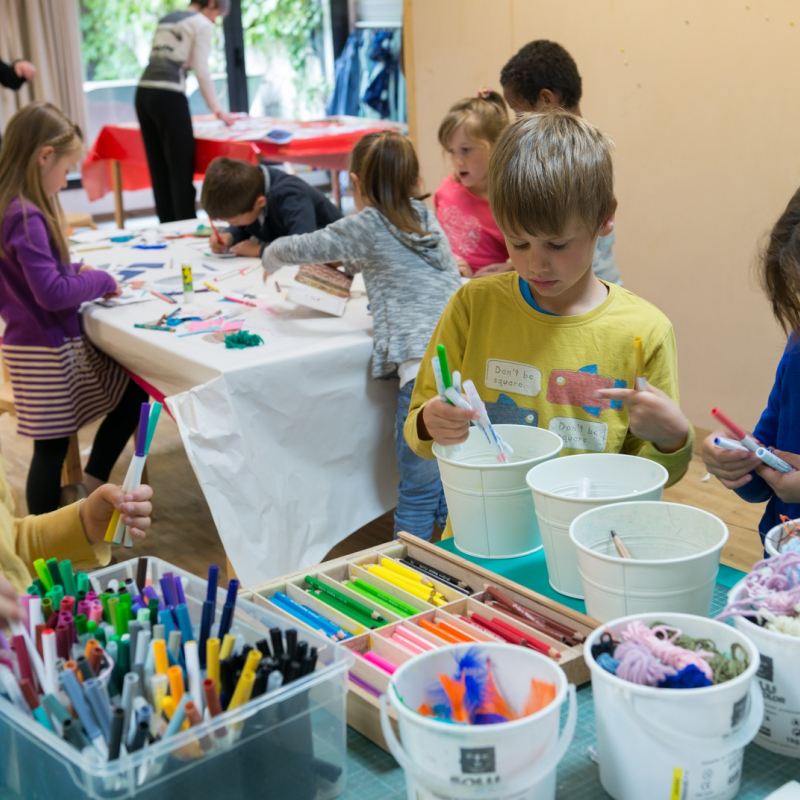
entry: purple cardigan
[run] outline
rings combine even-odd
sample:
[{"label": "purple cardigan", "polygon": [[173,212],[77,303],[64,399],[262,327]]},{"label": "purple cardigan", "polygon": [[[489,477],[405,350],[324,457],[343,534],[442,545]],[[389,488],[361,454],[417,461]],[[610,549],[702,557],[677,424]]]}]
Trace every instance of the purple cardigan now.
[{"label": "purple cardigan", "polygon": [[27,220],[23,217],[22,204],[16,199],[10,204],[0,227],[0,238],[3,254],[0,258],[0,315],[7,326],[2,340],[9,345],[59,348],[67,340],[82,336],[78,311],[81,304],[116,290],[116,283],[109,274],[99,271],[88,271],[78,275],[79,264],[63,263],[57,247],[50,239],[48,224],[42,211],[26,202]]}]

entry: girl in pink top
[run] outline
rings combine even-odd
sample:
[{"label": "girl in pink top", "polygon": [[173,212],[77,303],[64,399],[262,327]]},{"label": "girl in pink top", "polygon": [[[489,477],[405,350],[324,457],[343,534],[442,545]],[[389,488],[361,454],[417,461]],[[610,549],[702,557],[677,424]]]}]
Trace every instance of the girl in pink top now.
[{"label": "girl in pink top", "polygon": [[502,95],[489,89],[483,89],[474,98],[466,98],[453,105],[441,124],[438,135],[440,144],[449,155],[453,166],[453,173],[444,179],[434,195],[434,204],[438,220],[446,234],[463,276],[474,277],[508,271],[512,269],[504,239],[492,216],[488,200],[488,167],[494,144],[510,120]]}]

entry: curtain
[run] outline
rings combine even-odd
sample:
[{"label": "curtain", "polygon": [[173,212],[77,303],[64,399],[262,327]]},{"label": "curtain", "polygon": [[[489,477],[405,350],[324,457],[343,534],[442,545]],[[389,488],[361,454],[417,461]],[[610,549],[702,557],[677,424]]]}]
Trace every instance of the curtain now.
[{"label": "curtain", "polygon": [[0,127],[18,109],[33,99],[50,101],[81,127],[84,132],[88,132],[88,112],[83,87],[83,76],[77,2],[66,0],[0,0],[0,58],[9,62],[23,57],[36,65],[37,77],[31,84],[25,84],[17,93],[0,88]]}]

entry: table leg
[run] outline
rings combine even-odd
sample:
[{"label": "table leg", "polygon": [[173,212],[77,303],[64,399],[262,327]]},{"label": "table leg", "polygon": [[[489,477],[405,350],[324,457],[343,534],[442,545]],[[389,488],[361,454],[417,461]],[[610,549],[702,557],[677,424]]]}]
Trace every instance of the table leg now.
[{"label": "table leg", "polygon": [[341,192],[339,176],[339,170],[330,170],[331,182],[331,186],[333,201],[336,206],[341,209]]},{"label": "table leg", "polygon": [[115,221],[119,229],[124,229],[124,215],[121,174],[121,166],[120,162],[116,160],[112,160],[112,178],[115,207]]}]

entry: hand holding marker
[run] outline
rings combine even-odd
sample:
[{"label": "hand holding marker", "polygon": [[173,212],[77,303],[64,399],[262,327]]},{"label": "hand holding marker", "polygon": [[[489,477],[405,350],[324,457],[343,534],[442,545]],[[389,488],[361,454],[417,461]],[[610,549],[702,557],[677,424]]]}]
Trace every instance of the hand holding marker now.
[{"label": "hand holding marker", "polygon": [[[131,461],[122,489],[126,493],[138,488],[141,484],[142,473],[162,408],[162,404],[157,402],[152,405],[152,411],[149,403],[142,403],[135,453]],[[114,510],[103,541],[119,545],[124,542],[126,548],[133,547],[133,541],[129,531],[121,521],[119,510]]]},{"label": "hand holding marker", "polygon": [[[461,375],[457,372],[453,373],[453,378],[457,378],[458,388],[454,387],[450,373],[444,345],[439,344],[438,349],[438,360],[433,358],[433,368],[440,397],[450,404],[468,411],[474,411],[480,415],[477,424],[482,430],[488,441],[495,451],[495,457],[499,463],[508,463],[508,458],[514,451],[496,432],[490,421],[484,405],[472,381],[467,379],[463,384],[463,389],[466,396],[466,401],[460,391]],[[442,397],[442,388],[444,392]]]},{"label": "hand holding marker", "polygon": [[[713,408],[711,412],[733,435],[746,449],[752,452],[767,465],[776,470],[783,473],[791,472],[794,468],[766,448],[762,447],[754,440],[752,436],[737,425],[717,408]],[[715,441],[715,445],[719,446],[725,449],[737,449],[728,444],[729,440],[719,436]],[[719,440],[724,444],[716,444]]]}]

